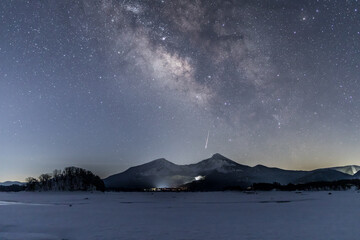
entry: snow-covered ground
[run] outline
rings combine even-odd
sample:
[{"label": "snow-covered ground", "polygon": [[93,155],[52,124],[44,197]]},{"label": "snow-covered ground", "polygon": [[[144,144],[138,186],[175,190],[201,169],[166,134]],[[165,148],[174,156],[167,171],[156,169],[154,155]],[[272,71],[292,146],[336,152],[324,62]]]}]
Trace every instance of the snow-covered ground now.
[{"label": "snow-covered ground", "polygon": [[272,239],[276,240],[289,239],[337,239],[357,239],[360,235],[359,221],[360,211],[360,194],[356,191],[334,192],[330,195],[324,192],[261,192],[257,194],[248,194],[237,192],[177,193],[25,193],[0,193],[0,239],[34,240],[113,239],[171,240],[176,239],[222,240],[229,239]]}]

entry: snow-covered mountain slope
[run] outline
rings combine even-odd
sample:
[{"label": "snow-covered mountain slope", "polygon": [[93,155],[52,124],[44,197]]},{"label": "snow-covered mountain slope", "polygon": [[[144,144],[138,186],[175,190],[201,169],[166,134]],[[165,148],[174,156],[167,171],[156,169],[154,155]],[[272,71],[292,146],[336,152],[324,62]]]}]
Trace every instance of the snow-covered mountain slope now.
[{"label": "snow-covered mountain slope", "polygon": [[142,165],[132,167],[121,173],[115,174],[103,180],[107,188],[128,189],[140,189],[156,187],[176,187],[193,182],[199,188],[203,187],[207,189],[220,189],[224,187],[241,186],[249,186],[254,183],[270,183],[277,182],[281,184],[298,183],[303,183],[319,181],[333,181],[347,179],[360,178],[360,167],[355,165],[340,167],[321,169],[310,171],[295,171],[276,168],[272,168],[261,165],[253,167],[242,165],[225,157],[217,153],[211,157],[195,164],[185,165],[177,165],[165,159],[158,159]]},{"label": "snow-covered mountain slope", "polygon": [[245,170],[250,168],[249,166],[241,165],[219,154],[215,154],[210,158],[195,164],[185,165],[178,165],[170,162],[165,159],[158,159],[145,164],[129,168],[129,169],[122,173],[116,174],[104,179],[104,182],[107,187],[114,188],[134,189],[139,188],[164,187],[175,187],[196,180],[196,177],[207,175],[213,171],[217,171],[222,173],[237,172],[244,172]]},{"label": "snow-covered mountain slope", "polygon": [[191,171],[200,175],[203,174],[203,175],[211,172],[215,170],[222,173],[237,172],[243,172],[251,168],[251,167],[244,165],[242,165],[225,157],[218,153],[217,153],[212,156],[212,157],[199,162],[199,163],[188,165],[187,166],[190,170]]},{"label": "snow-covered mountain slope", "polygon": [[162,158],[161,158],[139,166],[132,167],[125,171],[125,172],[113,175],[103,180],[105,184],[108,188],[133,189],[139,189],[157,187],[175,187],[191,181],[195,179],[195,174],[188,170],[186,166],[177,165]]},{"label": "snow-covered mountain slope", "polygon": [[344,166],[331,168],[331,169],[347,174],[351,175],[355,175],[360,169],[360,166],[354,165],[347,165],[349,166]]},{"label": "snow-covered mountain slope", "polygon": [[139,166],[130,168],[126,172],[128,173],[140,175],[145,176],[154,176],[152,175],[162,176],[171,174],[175,174],[180,172],[184,169],[183,166],[180,166],[173,163],[163,158],[161,158]]},{"label": "snow-covered mountain slope", "polygon": [[357,172],[357,173],[353,175],[353,178],[356,179],[360,179],[360,171]]}]

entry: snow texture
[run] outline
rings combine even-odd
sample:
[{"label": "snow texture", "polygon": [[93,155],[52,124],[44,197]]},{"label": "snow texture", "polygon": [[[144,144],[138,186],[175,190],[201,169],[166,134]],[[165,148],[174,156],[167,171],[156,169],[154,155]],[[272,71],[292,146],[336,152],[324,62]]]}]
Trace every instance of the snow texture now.
[{"label": "snow texture", "polygon": [[289,239],[312,239],[337,240],[356,239],[360,234],[358,218],[360,211],[360,194],[355,190],[329,193],[324,191],[296,193],[292,192],[260,192],[256,194],[247,194],[238,192],[156,193],[32,193],[25,192],[15,193],[0,193],[0,240],[76,240],[85,239],[89,240],[116,239],[146,239],[150,240],[185,239],[213,240],[224,239],[272,239],[276,240]]}]

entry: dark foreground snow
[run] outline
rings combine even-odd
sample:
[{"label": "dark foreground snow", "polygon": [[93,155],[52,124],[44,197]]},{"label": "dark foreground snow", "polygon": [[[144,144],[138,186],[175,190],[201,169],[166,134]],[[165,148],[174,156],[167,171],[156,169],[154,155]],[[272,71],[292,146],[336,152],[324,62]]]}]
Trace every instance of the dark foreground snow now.
[{"label": "dark foreground snow", "polygon": [[0,239],[32,240],[115,239],[152,239],[156,240],[169,239],[197,239],[201,240],[236,239],[272,239],[276,240],[289,239],[337,239],[357,239],[360,234],[359,222],[360,210],[360,194],[355,191],[334,192],[330,195],[326,192],[261,192],[257,194],[246,194],[238,192],[180,193],[48,193],[0,193]]}]

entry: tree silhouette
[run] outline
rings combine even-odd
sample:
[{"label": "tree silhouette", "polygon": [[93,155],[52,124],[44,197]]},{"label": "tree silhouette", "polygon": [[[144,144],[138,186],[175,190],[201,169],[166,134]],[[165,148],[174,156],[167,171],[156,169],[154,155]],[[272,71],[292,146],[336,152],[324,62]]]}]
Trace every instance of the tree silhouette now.
[{"label": "tree silhouette", "polygon": [[105,186],[102,180],[91,172],[81,168],[73,167],[66,167],[63,171],[59,170],[54,170],[52,175],[50,174],[43,174],[39,176],[39,180],[31,177],[27,178],[27,182],[26,189],[29,191],[91,191],[95,190],[100,191],[105,191]]}]

